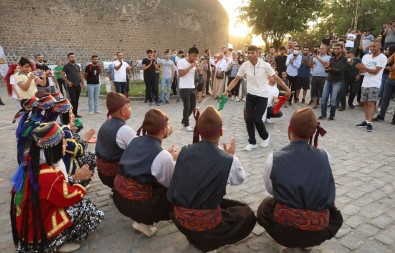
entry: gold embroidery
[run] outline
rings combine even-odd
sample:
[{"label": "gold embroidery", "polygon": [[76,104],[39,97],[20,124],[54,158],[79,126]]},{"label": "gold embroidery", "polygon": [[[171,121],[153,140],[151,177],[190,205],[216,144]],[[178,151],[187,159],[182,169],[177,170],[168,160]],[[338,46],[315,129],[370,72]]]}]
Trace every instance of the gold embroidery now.
[{"label": "gold embroidery", "polygon": [[76,189],[77,190],[75,190],[71,193],[68,192],[68,183],[65,181],[63,181],[63,194],[66,199],[69,199],[74,197],[78,195],[79,194],[82,198],[84,195],[81,191]]},{"label": "gold embroidery", "polygon": [[[47,234],[48,238],[51,238],[52,236],[53,235],[66,225],[69,221],[69,218],[65,212],[63,208],[59,208],[58,211],[62,219],[62,222],[58,224],[56,224],[56,210],[54,213],[52,217],[53,226],[52,230],[50,230]],[[55,225],[54,222],[54,216],[55,218]]]}]

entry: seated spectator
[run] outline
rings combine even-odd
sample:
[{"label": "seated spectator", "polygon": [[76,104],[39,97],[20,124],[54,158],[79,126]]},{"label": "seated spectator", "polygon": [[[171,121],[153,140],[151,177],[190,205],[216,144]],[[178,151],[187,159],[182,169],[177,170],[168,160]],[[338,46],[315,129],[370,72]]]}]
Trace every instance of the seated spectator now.
[{"label": "seated spectator", "polygon": [[[316,149],[318,134],[324,135],[326,131],[319,127],[316,116],[311,108],[305,108],[297,111],[292,117],[288,129],[290,144],[280,150],[269,155],[264,168],[264,178],[266,190],[274,197],[269,197],[263,200],[257,211],[258,222],[278,244],[290,248],[306,248],[316,246],[334,237],[342,225],[343,221],[341,213],[335,206],[335,184],[329,160],[329,154],[324,150]],[[315,135],[314,146],[309,145],[308,141]]]}]

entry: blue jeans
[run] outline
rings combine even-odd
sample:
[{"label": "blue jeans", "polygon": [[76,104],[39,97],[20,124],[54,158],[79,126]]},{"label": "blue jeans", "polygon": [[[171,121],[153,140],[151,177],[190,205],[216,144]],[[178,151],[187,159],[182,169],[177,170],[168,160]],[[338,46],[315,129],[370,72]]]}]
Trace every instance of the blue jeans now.
[{"label": "blue jeans", "polygon": [[[381,108],[379,115],[380,116],[383,118],[384,118],[387,110],[390,103],[391,97],[392,95],[395,91],[395,80],[387,78],[387,79],[384,85],[384,90],[382,99]],[[395,120],[395,116],[394,114],[394,118]]]},{"label": "blue jeans", "polygon": [[167,87],[166,100],[167,101],[169,100],[170,96],[172,83],[171,82],[171,78],[166,78],[162,77],[161,84],[160,95],[160,99],[163,101],[165,101],[164,96],[164,91],[165,87]]},{"label": "blue jeans", "polygon": [[342,86],[342,82],[340,81],[334,81],[336,82],[325,80],[325,83],[322,96],[321,105],[321,115],[325,117],[326,117],[327,113],[327,103],[330,95],[331,99],[330,117],[335,117],[336,107],[338,99],[339,101],[339,96]]},{"label": "blue jeans", "polygon": [[88,100],[89,112],[95,112],[98,110],[99,106],[99,100],[100,88],[100,84],[87,84],[88,90]]}]

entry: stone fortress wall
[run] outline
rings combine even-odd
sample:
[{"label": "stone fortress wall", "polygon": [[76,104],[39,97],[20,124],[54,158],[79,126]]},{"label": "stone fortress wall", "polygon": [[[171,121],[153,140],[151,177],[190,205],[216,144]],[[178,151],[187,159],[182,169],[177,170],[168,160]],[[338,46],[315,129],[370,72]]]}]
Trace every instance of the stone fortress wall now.
[{"label": "stone fortress wall", "polygon": [[219,51],[222,46],[226,46],[228,41],[228,16],[225,10],[217,0],[74,0],[11,0],[1,0],[0,5],[0,44],[4,49],[8,62],[17,62],[21,56],[33,59],[35,54],[42,53],[49,63],[54,64],[56,59],[61,59],[65,61],[69,52],[75,52],[78,61],[84,65],[90,62],[91,55],[97,54],[102,61],[109,61],[118,50],[124,52],[124,60],[130,60],[143,59],[147,48],[155,48],[158,52],[158,57],[162,56],[165,49],[170,48],[182,49],[186,50],[195,44],[203,54],[204,48],[210,48],[215,51]]}]

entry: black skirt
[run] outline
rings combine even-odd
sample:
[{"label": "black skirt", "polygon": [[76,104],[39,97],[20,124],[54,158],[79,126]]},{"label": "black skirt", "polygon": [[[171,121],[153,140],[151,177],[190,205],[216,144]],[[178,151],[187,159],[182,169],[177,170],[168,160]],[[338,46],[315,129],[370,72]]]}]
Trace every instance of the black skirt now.
[{"label": "black skirt", "polygon": [[274,221],[273,215],[276,202],[273,197],[265,198],[257,210],[257,219],[259,224],[265,228],[265,229],[274,240],[281,245],[290,248],[295,248],[299,247],[304,248],[320,245],[321,243],[334,237],[342,225],[343,219],[340,211],[333,206],[330,210],[330,220],[326,229],[318,231],[307,231],[280,224]]},{"label": "black skirt", "polygon": [[222,246],[235,243],[247,237],[251,232],[255,226],[256,222],[256,218],[254,213],[248,205],[234,200],[223,199],[220,205],[221,209],[222,219],[221,223],[219,224],[213,229],[201,232],[197,231],[191,231],[181,226],[175,218],[172,211],[170,215],[174,223],[180,231],[182,233],[186,236],[189,242],[195,247],[205,252],[214,250]]}]

